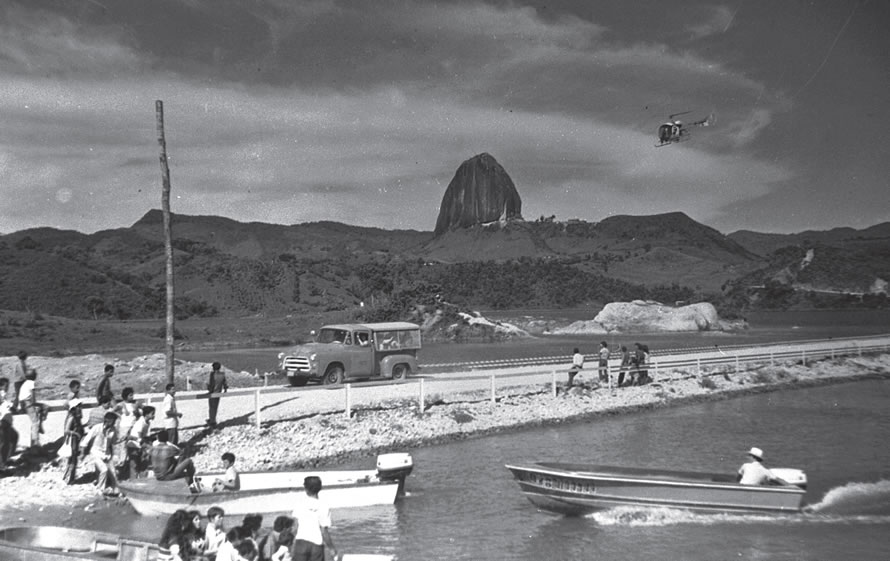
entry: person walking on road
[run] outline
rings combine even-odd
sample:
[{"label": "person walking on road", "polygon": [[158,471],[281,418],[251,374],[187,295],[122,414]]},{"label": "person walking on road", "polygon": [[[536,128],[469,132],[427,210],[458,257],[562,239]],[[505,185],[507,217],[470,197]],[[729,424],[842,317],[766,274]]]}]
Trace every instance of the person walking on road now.
[{"label": "person walking on road", "polygon": [[18,361],[15,365],[13,379],[12,410],[14,414],[20,410],[19,397],[19,390],[26,380],[26,376],[30,369],[27,363],[28,355],[26,351],[19,351],[17,355]]},{"label": "person walking on road", "polygon": [[217,422],[217,414],[221,397],[213,397],[213,394],[217,394],[227,392],[228,388],[225,373],[221,370],[221,366],[220,362],[213,362],[207,385],[208,397],[208,414],[207,425],[212,428],[216,426]]}]

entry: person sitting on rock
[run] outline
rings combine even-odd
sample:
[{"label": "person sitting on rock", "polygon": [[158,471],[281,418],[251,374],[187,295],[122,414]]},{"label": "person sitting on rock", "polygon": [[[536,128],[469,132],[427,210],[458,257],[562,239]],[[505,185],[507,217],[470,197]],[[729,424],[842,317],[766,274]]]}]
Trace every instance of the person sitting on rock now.
[{"label": "person sitting on rock", "polygon": [[200,489],[195,482],[195,469],[192,459],[184,457],[182,450],[176,445],[169,443],[169,434],[165,428],[157,433],[157,439],[151,447],[150,456],[152,468],[156,479],[160,481],[168,481],[185,478],[192,493],[199,493]]},{"label": "person sitting on rock", "polygon": [[240,477],[234,466],[235,460],[235,455],[229,451],[220,456],[225,470],[224,474],[222,478],[217,478],[214,482],[212,488],[213,492],[222,491],[235,491],[240,490]]}]

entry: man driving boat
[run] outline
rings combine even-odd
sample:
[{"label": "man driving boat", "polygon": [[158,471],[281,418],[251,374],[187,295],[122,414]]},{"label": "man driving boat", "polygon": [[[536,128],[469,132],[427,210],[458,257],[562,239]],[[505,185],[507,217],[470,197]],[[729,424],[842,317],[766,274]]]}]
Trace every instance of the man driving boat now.
[{"label": "man driving boat", "polygon": [[748,453],[752,460],[742,465],[738,471],[738,483],[745,485],[764,485],[772,483],[783,485],[787,485],[788,483],[777,477],[767,468],[763,464],[763,451],[756,447],[752,447]]}]

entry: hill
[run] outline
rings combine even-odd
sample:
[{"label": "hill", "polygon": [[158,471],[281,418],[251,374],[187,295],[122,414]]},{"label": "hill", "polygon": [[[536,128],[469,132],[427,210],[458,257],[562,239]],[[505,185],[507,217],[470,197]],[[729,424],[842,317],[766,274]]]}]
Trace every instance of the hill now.
[{"label": "hill", "polygon": [[[350,310],[366,319],[393,319],[420,305],[433,305],[439,297],[461,306],[491,308],[602,305],[610,301],[634,299],[717,301],[726,292],[731,309],[769,301],[749,295],[749,288],[775,283],[797,292],[876,293],[890,276],[890,226],[882,224],[862,231],[846,229],[781,236],[742,231],[727,237],[679,212],[650,216],[614,216],[597,223],[542,218],[530,222],[518,219],[451,229],[437,236],[431,232],[367,228],[332,222],[285,225],[244,223],[222,217],[173,215],[176,303],[177,317],[284,317],[288,315]],[[0,309],[82,319],[138,319],[164,316],[164,259],[161,212],[153,209],[132,226],[89,234],[41,227],[0,236]],[[809,249],[815,252],[806,269],[799,268]],[[814,239],[822,245],[804,247]]]}]

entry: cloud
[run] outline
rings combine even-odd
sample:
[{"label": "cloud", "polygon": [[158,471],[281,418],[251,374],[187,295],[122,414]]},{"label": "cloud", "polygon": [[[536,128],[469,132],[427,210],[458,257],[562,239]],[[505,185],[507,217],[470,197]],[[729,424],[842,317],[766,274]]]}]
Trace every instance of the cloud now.
[{"label": "cloud", "polygon": [[709,6],[705,7],[705,19],[687,26],[686,31],[691,34],[693,39],[698,39],[719,33],[725,33],[731,24],[735,16],[735,11],[727,6],[720,5],[718,6]]}]

